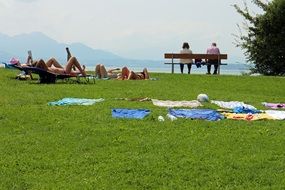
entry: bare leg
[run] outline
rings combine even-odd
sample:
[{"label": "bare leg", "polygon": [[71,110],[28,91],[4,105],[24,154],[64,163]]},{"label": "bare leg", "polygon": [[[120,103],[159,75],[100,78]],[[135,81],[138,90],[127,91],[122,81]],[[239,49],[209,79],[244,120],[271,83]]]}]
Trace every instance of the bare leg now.
[{"label": "bare leg", "polygon": [[96,77],[101,78],[100,67],[101,64],[97,64],[95,68],[95,75]]},{"label": "bare leg", "polygon": [[149,77],[150,79],[149,74],[146,68],[143,69],[144,76],[145,78],[143,79],[149,79]]},{"label": "bare leg", "polygon": [[129,69],[127,67],[123,67],[122,70],[122,77],[121,75],[122,79],[122,80],[127,79],[128,79],[128,78],[130,74],[130,73]]},{"label": "bare leg", "polygon": [[75,57],[71,57],[67,63],[65,67],[65,72],[68,74],[70,74],[72,70],[72,66],[75,66],[80,72],[83,76],[86,76],[86,73],[84,69],[85,69],[85,66],[83,66],[83,69],[77,59]]},{"label": "bare leg", "polygon": [[47,71],[48,71],[48,68],[44,61],[41,59],[37,62],[36,67],[39,68],[43,69]]},{"label": "bare leg", "polygon": [[99,77],[97,78],[107,78],[108,76],[105,66],[102,64],[97,64],[95,70],[95,75]]},{"label": "bare leg", "polygon": [[108,76],[105,66],[102,64],[100,64],[100,74],[102,78],[107,78]]},{"label": "bare leg", "polygon": [[135,72],[131,71],[129,74],[127,79],[130,80],[135,80],[139,79],[139,78]]},{"label": "bare leg", "polygon": [[121,69],[120,68],[116,68],[114,69],[110,69],[106,72],[111,73],[113,73],[113,71],[117,71]]},{"label": "bare leg", "polygon": [[26,62],[26,65],[32,65],[33,62],[31,57],[29,55]]},{"label": "bare leg", "polygon": [[47,67],[51,67],[52,65],[57,68],[63,68],[58,62],[55,58],[53,58],[49,59],[46,63]]}]

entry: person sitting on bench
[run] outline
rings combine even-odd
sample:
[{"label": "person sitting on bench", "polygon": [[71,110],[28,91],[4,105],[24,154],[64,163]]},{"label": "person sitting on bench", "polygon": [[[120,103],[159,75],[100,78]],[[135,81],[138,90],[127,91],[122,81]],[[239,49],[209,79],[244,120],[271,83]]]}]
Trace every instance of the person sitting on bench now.
[{"label": "person sitting on bench", "polygon": [[[193,61],[192,59],[180,59],[180,66],[181,74],[183,74],[184,66],[184,64],[187,64],[188,70],[188,74],[190,74]],[[186,42],[184,42],[182,48],[183,49],[179,52],[182,54],[192,54],[192,50],[190,48],[189,44]]]},{"label": "person sitting on bench", "polygon": [[[205,74],[211,74],[211,66],[213,63],[214,67],[214,71],[213,74],[216,75],[217,73],[218,68],[219,64],[219,61],[221,60],[215,59],[210,59],[206,61],[208,63],[207,68],[207,73]],[[207,54],[218,54],[216,55],[220,54],[220,51],[215,42],[214,41],[208,49],[207,47]]]}]

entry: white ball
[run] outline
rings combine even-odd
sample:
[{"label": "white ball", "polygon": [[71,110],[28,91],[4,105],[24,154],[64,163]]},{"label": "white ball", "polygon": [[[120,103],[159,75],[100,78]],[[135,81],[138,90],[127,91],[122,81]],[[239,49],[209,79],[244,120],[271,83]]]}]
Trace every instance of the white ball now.
[{"label": "white ball", "polygon": [[164,121],[164,117],[162,116],[158,116],[158,121],[163,122]]},{"label": "white ball", "polygon": [[209,99],[208,95],[204,94],[200,94],[197,96],[197,100],[200,102],[208,102],[209,100]]}]

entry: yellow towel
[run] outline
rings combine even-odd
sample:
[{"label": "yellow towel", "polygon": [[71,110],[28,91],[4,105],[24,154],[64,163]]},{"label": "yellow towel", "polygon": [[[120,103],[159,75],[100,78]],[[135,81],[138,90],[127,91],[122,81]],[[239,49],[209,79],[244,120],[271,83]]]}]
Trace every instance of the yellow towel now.
[{"label": "yellow towel", "polygon": [[242,120],[252,121],[257,120],[271,120],[274,118],[265,113],[255,114],[244,114],[228,113],[222,113],[227,119]]}]

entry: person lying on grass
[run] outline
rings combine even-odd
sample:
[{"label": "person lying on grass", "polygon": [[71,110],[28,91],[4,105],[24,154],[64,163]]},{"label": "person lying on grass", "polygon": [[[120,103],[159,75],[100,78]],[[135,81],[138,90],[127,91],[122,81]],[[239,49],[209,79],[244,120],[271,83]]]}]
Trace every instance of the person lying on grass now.
[{"label": "person lying on grass", "polygon": [[119,68],[113,69],[111,69],[107,71],[104,65],[102,64],[97,64],[95,68],[95,76],[97,76],[99,78],[112,78],[122,80],[145,80],[149,79],[149,74],[146,68],[144,68],[142,72],[135,72],[130,70],[126,67],[121,68],[121,72],[114,72],[120,70]]}]

